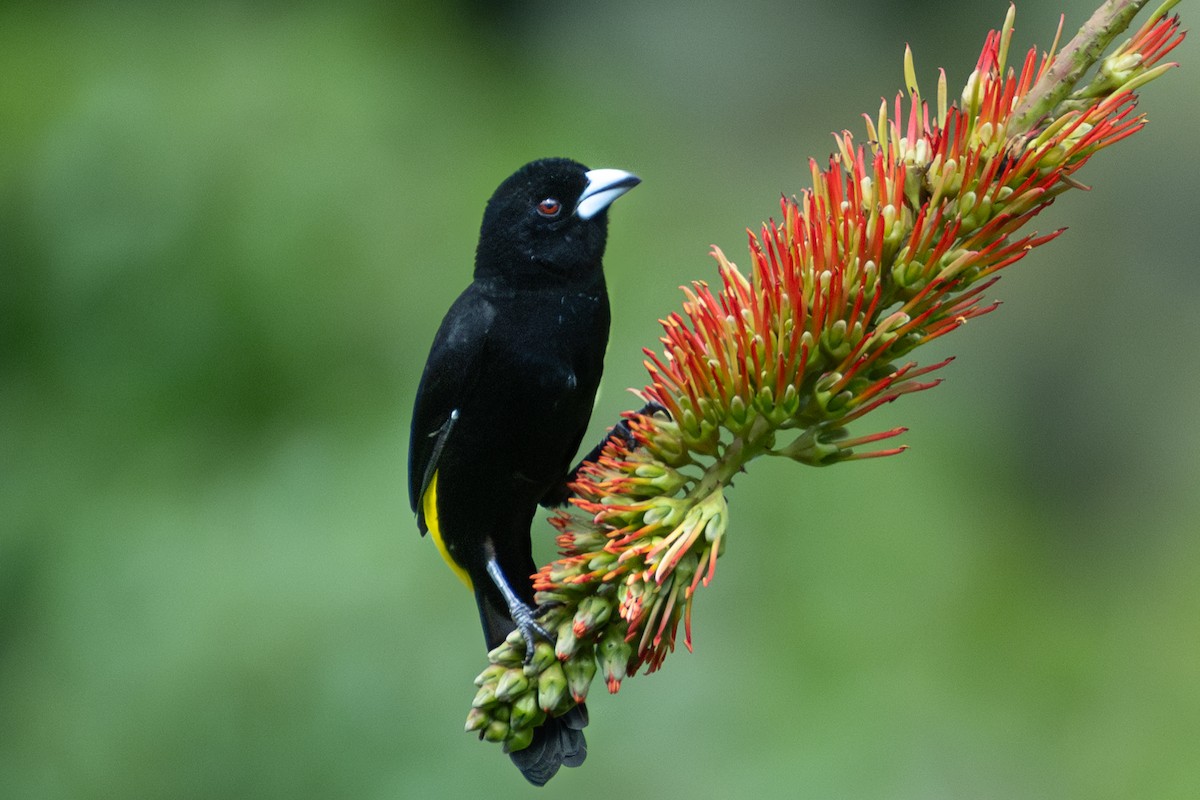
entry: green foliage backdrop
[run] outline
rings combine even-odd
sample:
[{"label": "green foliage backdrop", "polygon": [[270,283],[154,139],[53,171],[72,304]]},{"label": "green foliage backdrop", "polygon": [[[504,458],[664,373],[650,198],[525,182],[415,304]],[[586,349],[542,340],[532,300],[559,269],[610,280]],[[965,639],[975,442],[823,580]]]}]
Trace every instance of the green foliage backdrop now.
[{"label": "green foliage backdrop", "polygon": [[[923,83],[942,65],[959,86],[1007,4],[752,1],[748,3],[406,4],[5,4],[0,24],[0,798],[404,798],[532,795],[505,757],[460,732],[481,652],[473,604],[413,525],[404,491],[408,409],[440,313],[467,281],[485,197],[517,164],[548,154],[634,170],[646,181],[614,210],[608,260],[615,324],[593,436],[636,402],[622,390],[644,382],[640,353],[691,278],[715,276],[712,242],[741,262],[743,235],[807,180],[807,158],[831,151],[830,130],[852,127],[901,86],[903,43],[912,43]],[[1200,792],[1200,495],[1195,244],[1200,52],[1191,38],[1173,56],[1185,66],[1146,90],[1147,130],[1098,157],[1081,175],[1096,191],[1065,197],[1037,226],[1071,230],[1009,272],[993,293],[1005,307],[934,347],[959,356],[939,389],[895,403],[874,426],[909,425],[905,456],[826,470],[757,463],[732,494],[729,546],[717,580],[696,602],[695,655],[677,654],[659,675],[629,681],[614,700],[594,694],[588,765],[555,778],[555,794],[589,799],[632,784],[634,796],[1193,798]],[[1091,2],[1020,5],[1015,50],[1050,42],[1060,9],[1073,33]]]}]

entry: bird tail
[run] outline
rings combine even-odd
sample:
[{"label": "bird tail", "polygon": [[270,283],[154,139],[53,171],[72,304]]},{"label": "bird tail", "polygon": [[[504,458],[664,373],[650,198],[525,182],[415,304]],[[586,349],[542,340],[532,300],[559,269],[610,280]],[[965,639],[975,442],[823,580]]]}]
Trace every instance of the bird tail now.
[{"label": "bird tail", "polygon": [[531,744],[525,748],[511,753],[510,758],[528,781],[536,786],[542,786],[556,774],[561,766],[574,767],[580,766],[587,757],[587,745],[582,729],[589,723],[586,706],[580,703],[561,716],[549,718],[535,730]]}]

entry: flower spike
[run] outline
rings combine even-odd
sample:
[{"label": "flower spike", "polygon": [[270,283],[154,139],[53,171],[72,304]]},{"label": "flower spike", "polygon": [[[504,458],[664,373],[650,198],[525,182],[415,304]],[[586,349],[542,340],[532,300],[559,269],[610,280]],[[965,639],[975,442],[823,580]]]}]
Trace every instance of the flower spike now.
[{"label": "flower spike", "polygon": [[930,376],[951,360],[920,366],[910,352],[996,309],[982,298],[1004,269],[1060,235],[1021,232],[1057,196],[1081,185],[1073,176],[1092,156],[1141,129],[1146,119],[1134,113],[1136,90],[1174,66],[1162,60],[1184,38],[1169,1],[1101,63],[1094,80],[1077,90],[1079,78],[1147,0],[1107,3],[1061,51],[1029,51],[1016,70],[1008,64],[1015,9],[987,37],[977,64],[954,103],[940,70],[933,113],[919,91],[912,53],[904,49],[904,90],[867,120],[865,144],[843,130],[826,168],[811,163],[812,187],[781,201],[779,217],[750,232],[747,272],[714,246],[718,280],[685,286],[682,310],[662,319],[661,351],[644,350],[649,382],[637,392],[647,409],[623,415],[629,436],[611,436],[600,455],[577,473],[570,507],[551,516],[561,556],[534,575],[543,626],[557,633],[557,642],[526,663],[520,635],[490,653],[466,728],[513,751],[529,744],[532,726],[583,701],[598,667],[611,693],[640,668],[655,672],[674,648],[679,621],[690,651],[695,592],[712,581],[730,520],[724,490],[753,458],[776,455],[814,466],[895,455],[905,446],[871,449],[906,432],[904,427],[850,436],[846,428],[885,403],[938,385]]}]

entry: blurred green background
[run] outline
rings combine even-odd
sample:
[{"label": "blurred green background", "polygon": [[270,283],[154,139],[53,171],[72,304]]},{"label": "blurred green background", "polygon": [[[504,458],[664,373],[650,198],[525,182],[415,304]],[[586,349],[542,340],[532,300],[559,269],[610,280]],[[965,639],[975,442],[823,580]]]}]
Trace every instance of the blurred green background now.
[{"label": "blurred green background", "polygon": [[[806,185],[809,155],[825,159],[834,129],[863,130],[860,117],[901,86],[905,41],[930,92],[940,64],[960,87],[1006,2],[495,3],[466,0],[426,7],[377,2],[329,4],[4,4],[0,23],[0,798],[390,798],[534,796],[504,755],[460,732],[482,657],[473,602],[414,528],[405,493],[408,412],[428,346],[443,311],[468,280],[483,201],[518,164],[548,154],[637,171],[645,183],[614,208],[607,264],[616,321],[592,438],[634,402],[622,389],[644,383],[640,348],[657,340],[657,318],[678,307],[680,283],[713,276],[712,242],[744,263],[744,229],[777,212],[777,197]],[[1037,222],[1070,231],[1011,270],[994,292],[1006,305],[924,352],[927,361],[957,353],[940,388],[882,409],[860,432],[907,424],[904,456],[823,471],[757,462],[732,493],[734,520],[717,581],[697,597],[695,646],[611,698],[596,684],[586,767],[562,772],[541,796],[571,797],[1194,798],[1200,796],[1200,447],[1196,253],[1200,53],[1193,38],[1175,53],[1184,66],[1145,91],[1149,129],[1101,155],[1079,175],[1096,190],[1066,196]],[[1073,33],[1095,2],[1020,3],[1016,45],[1048,44],[1062,10]]]}]

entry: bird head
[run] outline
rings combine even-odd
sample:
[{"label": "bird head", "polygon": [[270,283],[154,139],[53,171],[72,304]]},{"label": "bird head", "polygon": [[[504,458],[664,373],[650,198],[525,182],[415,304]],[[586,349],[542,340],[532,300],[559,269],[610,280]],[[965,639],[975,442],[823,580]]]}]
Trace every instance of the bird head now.
[{"label": "bird head", "polygon": [[567,159],[554,158],[531,162],[521,168],[500,185],[489,201],[484,214],[476,257],[475,277],[497,280],[523,288],[546,284],[592,283],[600,275],[607,234],[607,211],[611,203],[641,181],[634,174],[616,169],[589,169],[580,163]]}]

